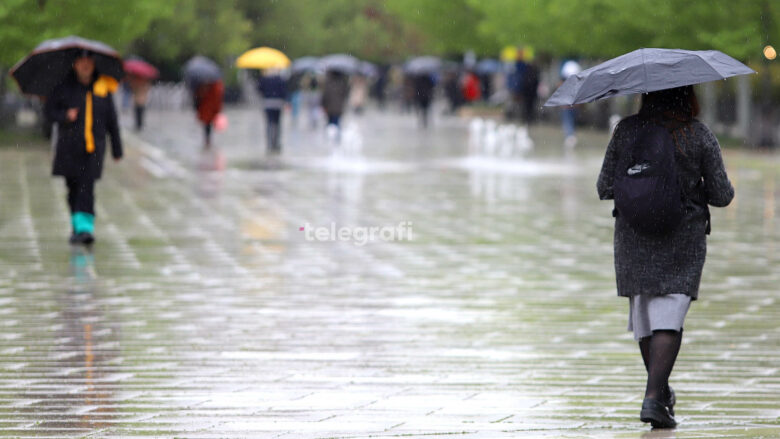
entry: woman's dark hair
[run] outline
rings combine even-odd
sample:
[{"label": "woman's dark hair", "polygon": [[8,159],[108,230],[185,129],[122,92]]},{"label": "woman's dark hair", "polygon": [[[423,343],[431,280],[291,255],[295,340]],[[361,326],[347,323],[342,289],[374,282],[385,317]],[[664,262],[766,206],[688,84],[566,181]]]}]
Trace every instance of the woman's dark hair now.
[{"label": "woman's dark hair", "polygon": [[641,106],[639,113],[640,118],[660,124],[667,128],[673,136],[675,143],[681,151],[677,138],[678,134],[685,134],[685,130],[699,113],[700,109],[693,87],[689,85],[670,89],[661,90],[643,94]]},{"label": "woman's dark hair", "polygon": [[693,87],[689,85],[675,88],[656,91],[648,93],[642,95],[642,103],[639,115],[645,118],[656,119],[674,119],[683,122],[689,122],[699,114],[699,105]]}]

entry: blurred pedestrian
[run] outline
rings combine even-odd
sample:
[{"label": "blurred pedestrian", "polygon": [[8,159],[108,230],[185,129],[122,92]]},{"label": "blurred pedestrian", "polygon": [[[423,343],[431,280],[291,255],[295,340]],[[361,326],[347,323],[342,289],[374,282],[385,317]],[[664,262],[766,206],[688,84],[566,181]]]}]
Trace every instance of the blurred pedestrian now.
[{"label": "blurred pedestrian", "polygon": [[511,94],[511,107],[509,113],[512,118],[519,120],[524,117],[524,110],[526,107],[525,101],[526,83],[526,74],[528,70],[528,65],[524,59],[524,50],[520,48],[517,52],[513,70],[507,77],[507,87]]},{"label": "blurred pedestrian", "polygon": [[151,81],[145,78],[133,75],[129,75],[127,81],[132,92],[132,98],[134,110],[135,122],[135,129],[140,132],[143,129],[145,109],[151,85]]},{"label": "blurred pedestrian", "polygon": [[193,100],[198,118],[204,127],[204,149],[210,149],[211,145],[211,136],[215,119],[222,109],[224,94],[224,86],[221,80],[212,82],[195,84],[193,95]]},{"label": "blurred pedestrian", "polygon": [[345,73],[336,70],[332,70],[327,72],[323,87],[321,103],[327,117],[327,122],[328,126],[335,130],[337,141],[340,137],[340,126],[341,118],[344,112],[349,94],[349,86],[348,77]]},{"label": "blurred pedestrian", "polygon": [[477,76],[471,71],[467,71],[462,79],[461,90],[464,102],[468,104],[477,101],[481,98],[481,89],[480,82]]},{"label": "blurred pedestrian", "polygon": [[443,86],[445,95],[449,104],[449,108],[448,112],[451,114],[456,114],[459,108],[462,104],[463,98],[460,89],[460,72],[456,70],[452,70],[444,73]]},{"label": "blurred pedestrian", "polygon": [[386,90],[389,78],[389,66],[383,65],[379,67],[378,75],[370,89],[371,96],[375,99],[380,110],[384,110],[386,104],[387,90]]},{"label": "blurred pedestrian", "polygon": [[428,127],[430,109],[434,94],[435,81],[432,74],[419,74],[414,76],[415,100],[419,113],[421,126],[424,128]]},{"label": "blurred pedestrian", "polygon": [[315,74],[311,73],[306,73],[301,80],[301,91],[304,110],[307,116],[308,122],[310,129],[315,129],[317,126],[318,120],[320,116],[320,107],[321,101],[320,96],[319,83]]},{"label": "blurred pedestrian", "polygon": [[[567,149],[571,149],[576,146],[577,140],[575,133],[576,123],[576,108],[572,105],[562,108],[561,113],[561,117],[564,134],[564,145]],[[560,72],[560,85],[569,77],[582,71],[580,64],[573,60],[567,60],[562,64]]]},{"label": "blurred pedestrian", "polygon": [[122,158],[123,152],[113,94],[118,88],[118,82],[113,78],[101,74],[96,70],[93,52],[81,51],[72,63],[73,68],[61,84],[50,93],[46,101],[45,112],[48,118],[58,124],[58,134],[53,165],[53,175],[64,177],[68,192],[67,198],[71,214],[72,234],[69,241],[73,244],[91,244],[94,240],[94,220],[95,216],[94,201],[94,187],[97,180],[101,177],[106,146],[106,134],[111,138],[111,153],[116,162]]},{"label": "blurred pedestrian", "polygon": [[304,73],[299,72],[295,72],[287,79],[287,93],[290,105],[292,122],[293,126],[297,126],[298,120],[302,105],[303,95],[301,88],[301,84]]},{"label": "blurred pedestrian", "polygon": [[524,109],[523,114],[524,118],[524,122],[528,125],[532,124],[535,120],[538,95],[539,79],[539,71],[534,62],[529,62],[526,66],[522,81],[522,102]]},{"label": "blurred pedestrian", "polygon": [[354,113],[359,115],[363,113],[369,93],[368,79],[365,75],[359,74],[353,77],[350,89],[349,102],[349,106],[354,112]]},{"label": "blurred pedestrian", "polygon": [[281,114],[286,102],[287,96],[287,85],[285,80],[281,76],[278,70],[268,69],[262,73],[258,80],[258,90],[263,97],[263,106],[266,118],[266,141],[267,151],[273,154],[277,154],[281,152]]},{"label": "blurred pedestrian", "polygon": [[[618,295],[629,298],[629,329],[637,340],[647,373],[647,383],[640,418],[656,427],[672,428],[677,424],[674,418],[675,394],[668,382],[681,345],[684,321],[692,300],[696,300],[706,253],[706,237],[710,228],[709,205],[720,207],[728,205],[734,196],[734,190],[727,176],[717,139],[707,126],[695,119],[699,109],[692,85],[643,94],[640,113],[624,119],[617,126],[607,149],[597,184],[600,199],[619,199],[629,181],[640,183],[643,173],[649,173],[654,180],[665,174],[677,182],[680,194],[671,194],[671,201],[682,203],[680,224],[670,226],[670,230],[650,234],[637,227],[628,208],[615,209],[614,257]],[[653,167],[654,162],[634,163],[634,156],[651,140],[646,133],[656,133],[663,147],[650,149],[666,154],[674,162],[673,169]],[[664,218],[653,218],[651,225],[661,224]]]}]

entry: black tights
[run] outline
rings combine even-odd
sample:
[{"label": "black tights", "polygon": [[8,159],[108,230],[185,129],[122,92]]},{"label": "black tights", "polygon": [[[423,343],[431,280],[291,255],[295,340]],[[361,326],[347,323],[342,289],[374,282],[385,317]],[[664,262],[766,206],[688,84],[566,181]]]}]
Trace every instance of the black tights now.
[{"label": "black tights", "polygon": [[645,397],[663,401],[669,399],[669,391],[668,380],[676,360],[681,345],[682,335],[682,329],[680,332],[669,330],[653,331],[653,335],[640,339],[639,344],[642,356],[648,375]]}]

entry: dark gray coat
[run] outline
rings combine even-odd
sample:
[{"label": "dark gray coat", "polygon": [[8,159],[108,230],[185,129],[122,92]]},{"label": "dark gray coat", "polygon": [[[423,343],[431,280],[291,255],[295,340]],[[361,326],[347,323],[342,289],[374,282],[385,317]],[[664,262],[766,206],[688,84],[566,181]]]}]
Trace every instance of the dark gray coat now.
[{"label": "dark gray coat", "polygon": [[[650,236],[638,234],[618,215],[615,222],[614,245],[614,258],[618,296],[646,295],[653,296],[680,293],[696,299],[706,254],[706,230],[709,214],[707,204],[719,207],[728,206],[734,195],[734,190],[727,176],[721,155],[719,143],[713,133],[701,122],[695,120],[677,136],[678,148],[675,152],[677,171],[685,198],[685,215],[679,227],[671,234],[663,236]],[[596,187],[601,200],[613,199],[613,187],[618,159],[635,142],[642,120],[636,115],[622,120],[618,125],[608,146]]]},{"label": "dark gray coat", "polygon": [[324,110],[328,116],[341,116],[345,109],[347,100],[350,90],[348,76],[341,74],[333,74],[329,73],[325,80],[323,87],[321,100]]}]

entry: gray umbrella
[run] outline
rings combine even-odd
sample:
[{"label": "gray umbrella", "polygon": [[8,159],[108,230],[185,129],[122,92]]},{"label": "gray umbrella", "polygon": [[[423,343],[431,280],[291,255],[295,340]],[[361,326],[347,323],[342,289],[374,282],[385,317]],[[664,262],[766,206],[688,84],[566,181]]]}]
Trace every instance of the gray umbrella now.
[{"label": "gray umbrella", "polygon": [[319,59],[315,57],[311,56],[307,56],[293,60],[291,68],[293,73],[314,72],[318,71],[319,65]]},{"label": "gray umbrella", "polygon": [[498,72],[503,69],[503,63],[495,59],[484,59],[477,62],[475,68],[476,72],[480,74],[493,74]]},{"label": "gray umbrella", "polygon": [[324,57],[320,59],[319,67],[323,70],[328,71],[337,71],[348,74],[356,72],[361,62],[356,58],[347,54],[332,54]]},{"label": "gray umbrella", "polygon": [[442,66],[442,62],[439,58],[431,56],[422,56],[420,57],[414,58],[406,63],[404,67],[404,72],[414,75],[423,74],[430,74],[438,72]]},{"label": "gray umbrella", "polygon": [[699,51],[647,48],[637,50],[615,58],[571,76],[557,89],[544,105],[551,106],[570,105],[595,101],[613,96],[643,93],[702,83],[755,72],[740,62],[717,50]]},{"label": "gray umbrella", "polygon": [[200,84],[206,84],[216,82],[222,78],[222,74],[218,65],[213,61],[203,56],[198,55],[190,59],[185,65],[183,71],[185,83],[191,88],[197,87]]}]

